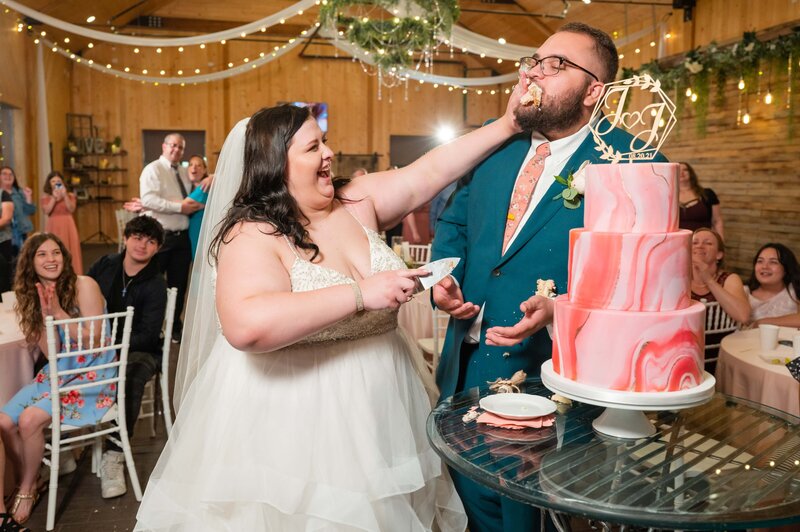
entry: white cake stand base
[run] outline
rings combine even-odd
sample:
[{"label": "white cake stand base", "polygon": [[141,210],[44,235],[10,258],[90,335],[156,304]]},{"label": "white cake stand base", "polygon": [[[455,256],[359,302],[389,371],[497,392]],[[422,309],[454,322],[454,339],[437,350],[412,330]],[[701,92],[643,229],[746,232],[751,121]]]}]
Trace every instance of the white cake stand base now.
[{"label": "white cake stand base", "polygon": [[600,433],[620,438],[635,439],[651,436],[657,431],[643,411],[677,410],[698,406],[708,401],[714,394],[715,378],[707,372],[703,372],[704,380],[697,386],[683,390],[671,392],[628,392],[599,388],[579,383],[561,376],[553,370],[552,360],[548,360],[541,367],[542,381],[547,388],[561,395],[580,402],[606,407],[604,413],[593,422],[594,429]]}]

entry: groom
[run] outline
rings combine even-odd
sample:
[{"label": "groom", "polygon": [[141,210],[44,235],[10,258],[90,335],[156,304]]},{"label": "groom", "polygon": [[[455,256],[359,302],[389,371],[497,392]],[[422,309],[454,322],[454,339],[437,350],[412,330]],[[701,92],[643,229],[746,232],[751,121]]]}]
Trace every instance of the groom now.
[{"label": "groom", "polygon": [[[463,179],[438,222],[431,258],[460,257],[461,261],[452,276],[435,285],[432,296],[437,307],[452,315],[436,376],[442,399],[499,378],[509,378],[518,370],[523,370],[531,377],[539,377],[542,363],[551,358],[552,342],[544,326],[552,322],[553,300],[533,295],[538,279],[554,280],[557,293],[566,293],[570,228],[583,227],[583,203],[576,209],[566,208],[561,198],[553,199],[566,188],[553,179],[557,174],[565,178],[586,163],[603,163],[589,128],[590,117],[604,90],[604,84],[614,80],[618,67],[617,49],[606,33],[581,23],[567,23],[548,39],[533,57],[520,60],[520,73],[542,89],[541,105],[519,106],[515,116],[525,132],[513,137]],[[451,470],[454,481],[467,510],[470,532],[528,530],[538,529],[538,511],[533,507],[505,498]],[[625,153],[633,137],[615,128],[603,137],[606,143]],[[655,161],[666,161],[659,153]]]}]

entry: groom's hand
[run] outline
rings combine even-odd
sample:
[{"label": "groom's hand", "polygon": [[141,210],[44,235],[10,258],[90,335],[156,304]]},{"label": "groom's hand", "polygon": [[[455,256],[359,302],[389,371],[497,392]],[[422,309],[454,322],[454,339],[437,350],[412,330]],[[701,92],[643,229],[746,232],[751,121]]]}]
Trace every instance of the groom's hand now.
[{"label": "groom's hand", "polygon": [[434,302],[439,309],[447,313],[457,319],[468,319],[477,315],[480,309],[477,305],[465,301],[459,286],[451,276],[447,276],[438,283],[433,286],[433,298]]},{"label": "groom's hand", "polygon": [[533,296],[521,304],[520,308],[524,315],[518,323],[511,327],[491,327],[486,332],[486,344],[497,346],[510,346],[518,344],[552,321],[553,315],[553,300],[540,296]]}]

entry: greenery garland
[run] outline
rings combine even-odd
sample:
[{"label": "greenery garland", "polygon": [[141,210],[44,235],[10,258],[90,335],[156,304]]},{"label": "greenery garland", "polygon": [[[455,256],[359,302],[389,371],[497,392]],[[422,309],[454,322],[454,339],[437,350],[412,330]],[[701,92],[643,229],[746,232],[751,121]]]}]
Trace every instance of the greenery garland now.
[{"label": "greenery garland", "polygon": [[[320,21],[323,25],[336,27],[343,32],[347,39],[368,52],[376,65],[381,69],[390,71],[410,66],[414,60],[414,54],[422,50],[431,50],[438,41],[437,34],[448,36],[460,13],[457,0],[414,0],[414,4],[423,10],[424,15],[416,16],[405,16],[395,15],[401,7],[408,8],[411,0],[322,0],[320,8]],[[357,14],[351,12],[345,13],[348,8],[356,8]]]},{"label": "greenery garland", "polygon": [[712,78],[716,84],[715,105],[722,108],[725,104],[725,90],[728,79],[745,80],[745,95],[749,95],[758,86],[764,70],[786,68],[794,60],[787,83],[788,87],[786,105],[788,109],[789,135],[793,136],[794,98],[797,73],[800,67],[797,63],[800,58],[800,31],[796,30],[768,41],[759,41],[754,33],[745,33],[741,41],[731,46],[721,47],[714,42],[703,48],[699,47],[687,53],[684,60],[672,67],[664,67],[656,60],[636,68],[623,68],[623,79],[646,73],[661,81],[662,89],[676,91],[676,106],[681,109],[686,99],[685,90],[690,87],[697,96],[696,107],[696,126],[699,134],[705,134],[706,118],[710,96],[710,86]]}]

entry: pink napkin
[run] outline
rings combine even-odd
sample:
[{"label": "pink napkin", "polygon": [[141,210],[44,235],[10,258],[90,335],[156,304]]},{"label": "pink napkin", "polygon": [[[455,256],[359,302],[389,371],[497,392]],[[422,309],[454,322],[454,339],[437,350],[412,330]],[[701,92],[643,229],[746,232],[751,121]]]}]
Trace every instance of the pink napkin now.
[{"label": "pink napkin", "polygon": [[504,418],[488,412],[484,412],[477,417],[477,423],[483,423],[490,426],[515,430],[520,430],[526,428],[539,428],[553,426],[555,418],[553,414],[525,420],[513,420]]}]

